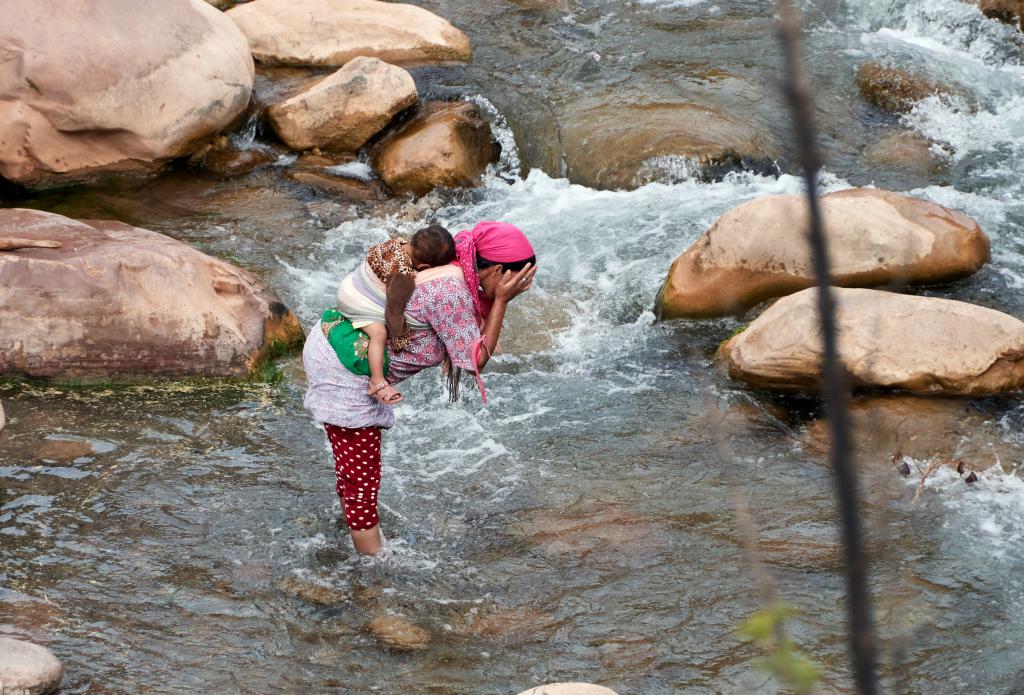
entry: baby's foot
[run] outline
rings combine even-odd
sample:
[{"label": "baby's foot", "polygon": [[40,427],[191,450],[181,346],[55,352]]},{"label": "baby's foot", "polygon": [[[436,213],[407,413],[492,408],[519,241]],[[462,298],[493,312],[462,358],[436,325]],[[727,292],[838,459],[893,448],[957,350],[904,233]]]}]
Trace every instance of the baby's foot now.
[{"label": "baby's foot", "polygon": [[392,386],[385,381],[375,385],[371,384],[368,389],[369,395],[380,402],[387,405],[395,405],[403,399],[402,395]]}]

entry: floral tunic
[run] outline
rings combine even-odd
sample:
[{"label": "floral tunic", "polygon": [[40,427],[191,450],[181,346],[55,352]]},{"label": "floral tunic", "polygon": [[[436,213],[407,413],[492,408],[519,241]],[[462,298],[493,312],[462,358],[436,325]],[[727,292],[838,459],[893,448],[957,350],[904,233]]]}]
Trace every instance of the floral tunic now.
[{"label": "floral tunic", "polygon": [[[452,276],[431,279],[416,287],[406,307],[407,313],[432,326],[430,330],[410,331],[408,348],[399,352],[389,349],[390,370],[388,380],[392,383],[403,381],[423,369],[440,365],[448,355],[454,366],[470,370],[474,368],[471,353],[473,343],[479,338],[479,329],[475,319],[472,298],[463,278]],[[376,426],[390,428],[394,423],[393,408],[374,399],[367,394],[369,379],[352,373],[343,367],[325,338],[319,324],[310,331],[303,353],[303,360],[308,382],[304,405],[317,421],[349,428]]]}]

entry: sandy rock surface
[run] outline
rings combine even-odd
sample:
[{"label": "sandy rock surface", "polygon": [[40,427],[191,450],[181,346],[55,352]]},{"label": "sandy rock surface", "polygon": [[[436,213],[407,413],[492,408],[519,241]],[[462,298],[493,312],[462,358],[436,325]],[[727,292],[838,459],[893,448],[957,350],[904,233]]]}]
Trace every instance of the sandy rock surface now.
[{"label": "sandy rock surface", "polygon": [[303,336],[297,319],[260,280],[248,272],[163,235],[112,221],[79,221],[35,210],[0,209],[0,235],[58,240],[62,248],[32,248],[0,253],[0,374],[37,377],[98,378],[121,376],[245,376],[259,363],[271,343],[296,344]]},{"label": "sandy rock surface", "polygon": [[[944,299],[903,295],[874,290],[833,288],[838,306],[837,318],[841,362],[856,387],[899,389],[916,393],[982,396],[1014,392],[1024,389],[1024,322],[1006,314],[975,305]],[[776,301],[744,331],[723,344],[720,353],[727,361],[730,375],[755,387],[792,391],[817,391],[822,353],[814,287]]]},{"label": "sandy rock surface", "polygon": [[171,159],[187,155],[209,137],[232,123],[248,106],[255,72],[246,39],[231,20],[202,0],[62,0],[59,13],[50,4],[30,0],[6,0],[0,4],[0,43],[7,55],[0,77],[0,177],[31,187],[86,179],[101,173],[154,171]]},{"label": "sandy rock surface", "polygon": [[[811,286],[814,282],[812,258],[806,238],[807,210],[805,198],[794,195],[760,197],[726,212],[689,249],[674,261],[659,296],[658,311],[662,318],[711,317],[740,313],[769,298],[783,296]],[[861,286],[933,284],[973,274],[989,259],[990,240],[973,219],[937,204],[877,189],[849,189],[821,197],[821,207],[829,242],[834,282],[841,286]]]},{"label": "sandy rock surface", "polygon": [[342,66],[356,56],[372,56],[393,64],[406,66],[469,61],[472,52],[469,38],[445,19],[412,4],[380,2],[376,0],[255,0],[229,10],[227,14],[248,37],[254,58],[264,65]]}]

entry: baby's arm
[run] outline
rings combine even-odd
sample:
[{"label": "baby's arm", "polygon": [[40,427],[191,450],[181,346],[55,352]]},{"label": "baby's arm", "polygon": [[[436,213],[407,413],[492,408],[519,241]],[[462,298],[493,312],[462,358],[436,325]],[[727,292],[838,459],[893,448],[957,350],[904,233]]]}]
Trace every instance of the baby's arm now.
[{"label": "baby's arm", "polygon": [[406,306],[415,288],[415,282],[413,278],[403,273],[394,273],[388,282],[386,288],[385,320],[388,332],[391,337],[403,336],[407,332],[404,315]]}]

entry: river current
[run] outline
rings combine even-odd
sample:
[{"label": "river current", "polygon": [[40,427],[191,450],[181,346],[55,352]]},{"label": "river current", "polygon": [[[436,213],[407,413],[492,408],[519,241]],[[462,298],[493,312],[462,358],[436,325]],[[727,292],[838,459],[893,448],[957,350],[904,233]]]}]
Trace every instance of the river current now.
[{"label": "river current", "polygon": [[[308,327],[330,302],[338,281],[374,243],[437,219],[456,231],[488,218],[518,224],[536,245],[540,268],[535,289],[512,305],[499,359],[487,369],[488,407],[468,388],[459,404],[447,405],[438,374],[425,373],[404,384],[397,426],[385,435],[381,519],[390,554],[383,562],[355,558],[342,524],[325,436],[301,408],[305,380],[297,356],[282,361],[282,380],[271,384],[176,383],[127,387],[3,383],[0,394],[10,421],[0,440],[0,634],[47,643],[66,664],[65,692],[514,693],[547,681],[593,681],[627,693],[777,693],[781,685],[755,666],[760,653],[734,632],[761,604],[736,520],[735,494],[748,500],[778,595],[797,611],[786,627],[801,649],[823,667],[823,692],[850,692],[843,591],[831,474],[806,432],[821,414],[815,400],[775,398],[734,385],[712,359],[718,343],[750,318],[655,323],[652,303],[669,264],[725,210],[761,195],[801,192],[795,169],[784,158],[780,177],[735,172],[712,184],[688,178],[685,161],[635,191],[599,191],[570,183],[559,148],[558,125],[563,106],[581,94],[637,86],[654,95],[695,87],[682,77],[693,65],[727,70],[746,84],[716,98],[757,103],[746,116],[784,141],[789,121],[774,91],[780,65],[770,3],[747,0],[560,0],[553,2],[432,0],[421,3],[469,33],[477,53],[469,66],[414,70],[422,95],[476,100],[492,118],[505,152],[481,189],[359,208],[283,180],[288,161],[238,180],[218,181],[180,170],[144,182],[118,181],[2,201],[76,216],[118,219],[166,233],[260,272]],[[806,2],[808,47],[826,163],[825,191],[872,184],[932,200],[974,216],[993,240],[993,261],[971,279],[920,292],[978,303],[1024,318],[1024,35],[955,0],[903,2]],[[887,451],[868,451],[860,458],[882,676],[887,690],[909,693],[1008,693],[1024,686],[1024,560],[1023,403],[1008,399],[969,403],[933,401],[963,422],[962,448],[987,468],[973,486],[944,468],[922,483],[896,475]],[[892,62],[968,88],[962,98],[929,98],[904,117],[882,116],[863,103],[852,80],[857,66],[870,58]],[[863,155],[880,137],[905,129],[935,140],[943,165],[932,172],[879,166]],[[373,616],[398,614],[429,632],[427,648],[409,653],[385,649],[365,627]],[[79,453],[39,454],[54,439],[90,444]]]}]

